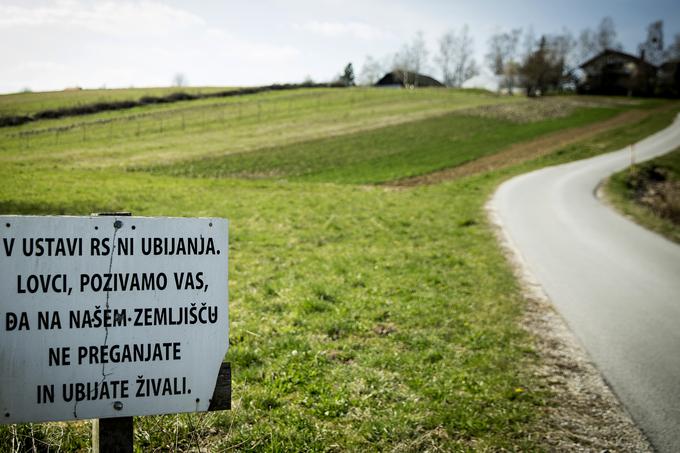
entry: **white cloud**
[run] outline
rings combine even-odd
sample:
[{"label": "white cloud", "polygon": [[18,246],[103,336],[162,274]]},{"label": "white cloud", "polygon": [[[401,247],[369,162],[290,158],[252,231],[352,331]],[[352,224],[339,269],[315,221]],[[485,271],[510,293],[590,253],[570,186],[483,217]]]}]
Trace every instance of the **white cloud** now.
[{"label": "white cloud", "polygon": [[32,27],[59,26],[71,29],[75,28],[118,36],[161,35],[192,27],[206,25],[201,17],[180,9],[154,1],[115,1],[87,2],[75,0],[60,0],[52,4],[44,6],[30,7],[7,5],[0,5],[0,29],[15,27]]},{"label": "white cloud", "polygon": [[280,63],[301,56],[301,52],[292,46],[271,44],[266,44],[245,40],[219,29],[211,28],[206,30],[203,36],[203,46],[208,54],[217,55],[226,58],[238,58],[253,61],[259,60],[274,63]]},{"label": "white cloud", "polygon": [[191,83],[218,85],[250,85],[271,83],[273,78],[284,81],[290,80],[301,63],[302,51],[286,42],[259,39],[224,24],[220,27],[210,23],[211,17],[152,1],[123,0],[119,2],[112,1],[62,0],[34,5],[30,8],[19,3],[9,6],[0,2],[0,42],[16,41],[17,46],[0,46],[0,58],[6,69],[0,82],[0,92],[15,91],[25,86],[35,89],[58,89],[69,86],[97,87],[103,85],[115,87],[134,85],[138,86],[167,85],[176,72],[186,73]]},{"label": "white cloud", "polygon": [[374,40],[387,39],[392,37],[392,33],[383,30],[368,24],[360,22],[338,22],[316,21],[310,21],[301,25],[295,24],[294,29],[306,31],[326,37],[333,38],[347,37],[347,36],[362,40]]}]

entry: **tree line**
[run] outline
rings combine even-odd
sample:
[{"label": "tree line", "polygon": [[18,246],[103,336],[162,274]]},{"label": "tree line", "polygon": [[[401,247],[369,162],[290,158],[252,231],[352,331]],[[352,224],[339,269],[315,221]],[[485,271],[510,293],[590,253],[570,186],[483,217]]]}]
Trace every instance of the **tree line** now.
[{"label": "tree line", "polygon": [[[611,17],[604,17],[595,28],[585,28],[576,36],[564,28],[560,33],[536,35],[532,28],[519,28],[496,32],[488,40],[483,63],[498,78],[498,89],[511,93],[521,86],[529,96],[552,90],[559,91],[575,87],[579,79],[579,65],[606,49],[622,50],[614,22]],[[458,29],[450,29],[439,38],[436,52],[432,59],[425,43],[424,34],[419,32],[396,52],[381,59],[367,56],[361,69],[358,82],[364,85],[373,85],[387,72],[420,73],[433,70],[445,85],[451,87],[461,87],[463,83],[480,73],[480,65],[475,58],[475,43],[468,26],[464,25]],[[680,34],[676,34],[670,45],[664,47],[663,21],[655,21],[647,26],[647,36],[633,53],[657,66],[666,61],[680,59]]]}]

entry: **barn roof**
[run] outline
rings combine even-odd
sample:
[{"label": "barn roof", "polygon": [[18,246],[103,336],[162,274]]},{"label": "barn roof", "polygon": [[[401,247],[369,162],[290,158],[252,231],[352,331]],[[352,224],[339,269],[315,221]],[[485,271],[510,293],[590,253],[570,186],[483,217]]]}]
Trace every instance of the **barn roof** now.
[{"label": "barn roof", "polygon": [[445,86],[442,83],[431,77],[426,75],[407,71],[396,70],[386,73],[375,85],[377,86],[396,85],[404,85],[405,74],[408,83],[423,87],[428,86],[441,87]]},{"label": "barn roof", "polygon": [[593,64],[602,58],[610,55],[617,56],[635,63],[638,64],[642,64],[650,68],[656,69],[657,67],[649,62],[638,57],[624,52],[612,49],[606,49],[601,52],[580,65],[579,68],[584,68]]}]

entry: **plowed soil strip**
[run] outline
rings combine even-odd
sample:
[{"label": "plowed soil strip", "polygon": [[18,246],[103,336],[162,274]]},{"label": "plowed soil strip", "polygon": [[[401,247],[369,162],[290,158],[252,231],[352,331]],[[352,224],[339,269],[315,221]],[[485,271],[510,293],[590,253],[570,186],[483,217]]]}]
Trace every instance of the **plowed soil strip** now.
[{"label": "plowed soil strip", "polygon": [[428,185],[507,167],[549,154],[568,145],[590,138],[610,129],[638,122],[652,114],[667,107],[665,106],[658,109],[627,111],[607,120],[589,125],[562,130],[542,136],[532,140],[515,144],[497,153],[480,158],[455,167],[427,174],[394,181],[384,185],[405,188],[423,185]]}]

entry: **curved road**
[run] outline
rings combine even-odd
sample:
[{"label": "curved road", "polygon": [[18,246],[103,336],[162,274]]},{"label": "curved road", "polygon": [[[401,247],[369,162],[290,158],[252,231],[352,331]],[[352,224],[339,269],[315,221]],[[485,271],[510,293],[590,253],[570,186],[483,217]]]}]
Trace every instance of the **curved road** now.
[{"label": "curved road", "polygon": [[[528,269],[585,347],[609,384],[656,449],[662,452],[680,452],[680,246],[675,244],[619,215],[596,199],[595,192],[601,180],[631,164],[631,153],[629,148],[597,157],[540,170],[511,179],[499,187],[490,204],[507,237],[522,257]],[[637,162],[663,154],[680,146],[680,115],[672,125],[634,145]]]}]

